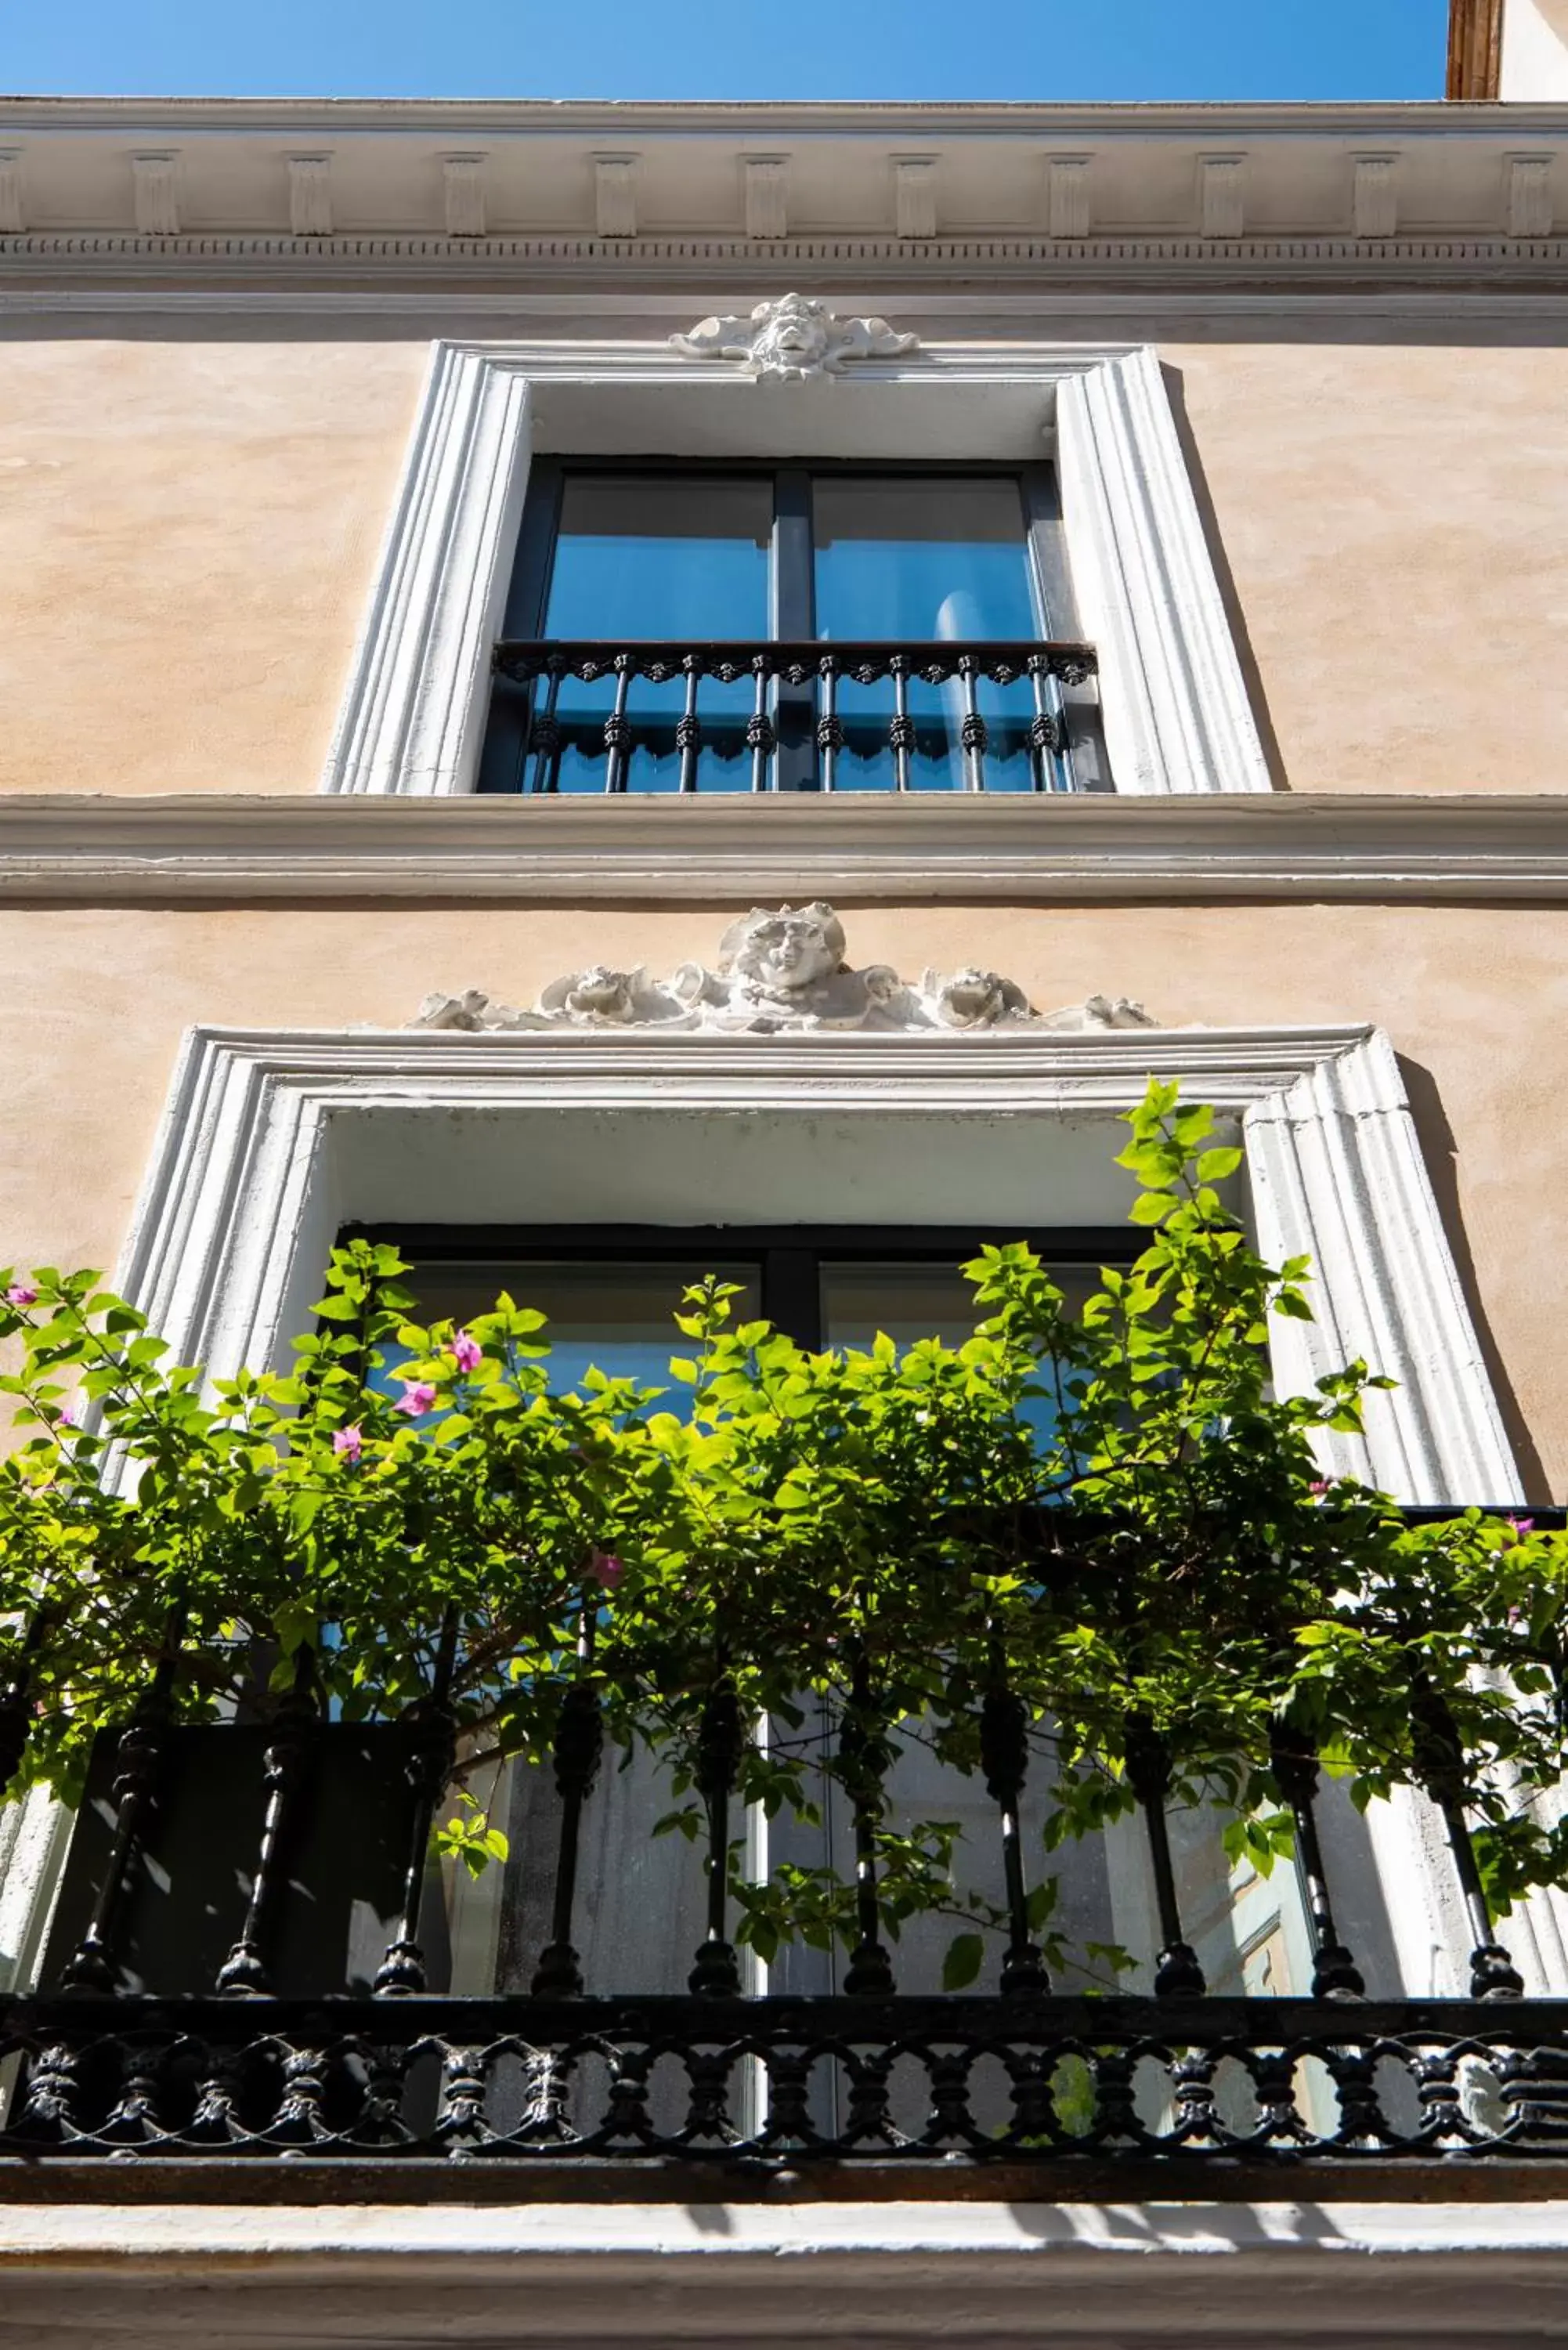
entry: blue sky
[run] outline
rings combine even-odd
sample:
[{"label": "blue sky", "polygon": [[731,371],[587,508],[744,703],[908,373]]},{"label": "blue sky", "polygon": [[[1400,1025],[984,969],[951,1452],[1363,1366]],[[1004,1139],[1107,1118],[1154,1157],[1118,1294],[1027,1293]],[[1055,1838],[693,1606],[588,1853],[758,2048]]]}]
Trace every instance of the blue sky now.
[{"label": "blue sky", "polygon": [[1428,99],[1441,96],[1448,0],[60,0],[45,7],[0,3],[0,88],[9,92],[757,99]]}]

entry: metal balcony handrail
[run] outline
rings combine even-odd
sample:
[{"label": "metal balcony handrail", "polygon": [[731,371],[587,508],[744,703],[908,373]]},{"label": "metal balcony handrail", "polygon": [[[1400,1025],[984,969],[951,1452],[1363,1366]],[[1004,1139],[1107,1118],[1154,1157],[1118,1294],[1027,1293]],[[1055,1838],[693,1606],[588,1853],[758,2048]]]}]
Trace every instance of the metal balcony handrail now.
[{"label": "metal balcony handrail", "polygon": [[[659,720],[680,756],[679,791],[697,792],[704,742],[712,748],[714,713],[701,706],[704,682],[729,687],[750,681],[753,693],[749,714],[726,713],[722,733],[739,737],[752,762],[751,790],[839,789],[839,760],[852,732],[882,735],[897,792],[911,789],[911,760],[921,745],[922,722],[910,707],[911,685],[951,687],[959,705],[940,721],[941,739],[957,746],[965,791],[983,792],[996,721],[980,709],[979,688],[1029,683],[1033,714],[1015,723],[1035,793],[1070,789],[1070,721],[1064,691],[1081,688],[1097,673],[1097,655],[1090,644],[1066,640],[650,640],[504,639],[493,650],[496,674],[530,690],[544,682],[544,701],[531,690],[522,759],[531,792],[556,792],[566,734],[600,729],[607,795],[628,792],[639,727],[646,742],[655,722],[634,716],[628,706],[632,683],[684,684],[683,708]],[[614,683],[614,703],[607,715],[574,719],[561,710],[561,690],[566,681]],[[891,681],[894,705],[890,715],[845,719],[838,691]]]},{"label": "metal balcony handrail", "polygon": [[[184,2161],[226,2155],[539,2165],[862,2164],[1096,2162],[1201,2172],[1207,2164],[1538,2163],[1568,2156],[1568,1998],[1533,1999],[1494,1932],[1459,1795],[1434,1788],[1475,1942],[1468,1998],[1366,1998],[1360,1958],[1341,1939],[1317,1829],[1319,1758],[1280,1729],[1272,1742],[1272,1773],[1293,1823],[1312,1967],[1312,1996],[1211,1996],[1185,1929],[1167,1833],[1172,1756],[1150,1724],[1127,1722],[1127,1772],[1146,1835],[1160,1942],[1150,1996],[1064,1991],[1047,1976],[1016,1856],[1028,1756],[1005,1689],[990,1690],[977,1711],[978,1757],[1009,1867],[998,1989],[981,1995],[900,1992],[877,1917],[875,1846],[857,1873],[857,1941],[840,1993],[743,1996],[741,1956],[729,1939],[727,1856],[742,1730],[735,1708],[703,1726],[708,1922],[684,1992],[614,1993],[588,1981],[572,1944],[579,1832],[601,1745],[597,1702],[585,1687],[563,1706],[552,1759],[563,1811],[548,1934],[530,1991],[475,1998],[433,1993],[418,1935],[431,1825],[455,1761],[454,1720],[446,1700],[456,1636],[446,1621],[431,1684],[404,1720],[382,1724],[378,1769],[409,1789],[366,1902],[363,1851],[332,1847],[337,1894],[393,1921],[391,1940],[369,1990],[322,1981],[289,1996],[276,1963],[292,1918],[314,1898],[306,1859],[335,1739],[363,1734],[281,1703],[271,1727],[179,1729],[156,1688],[147,1693],[81,1808],[101,1846],[86,1939],[61,1934],[39,1992],[0,1998],[0,2187],[43,2158]],[[125,1976],[139,1866],[166,1908],[171,1882],[154,1851],[160,1812],[202,1758],[182,1736],[226,1741],[241,1783],[267,1791],[261,1836],[238,1826],[217,1857],[223,1882],[250,1888],[241,1939],[223,1965],[183,1982]],[[1045,1511],[1039,1543],[1071,1569],[1074,1549],[1110,1521]],[[883,1805],[874,1751],[842,1783],[860,1829]],[[26,1739],[31,1639],[13,1658],[8,1709]],[[1407,1509],[1413,1523],[1458,1515],[1453,1504]],[[1563,1509],[1532,1511],[1538,1530],[1563,1526]]]},{"label": "metal balcony handrail", "polygon": [[1405,2173],[1425,2162],[1463,2194],[1568,2157],[1568,2002],[1377,2001],[1055,1996],[399,1998],[155,2000],[0,1997],[0,2077],[18,2076],[0,2133],[0,2194],[39,2191],[56,2166],[99,2165],[105,2188],[117,2172],[217,2171],[232,2158],[281,2157],[304,2194],[304,2169],[408,2166],[429,2180],[455,2169],[473,2191],[482,2167],[524,2174],[631,2172],[630,2193],[673,2163],[733,2180],[834,2166],[905,2176],[932,2164],[1031,2173],[1039,2193],[1097,2166],[1153,2181],[1187,2174],[1199,2194],[1217,2191],[1249,2160],[1265,2172]]}]

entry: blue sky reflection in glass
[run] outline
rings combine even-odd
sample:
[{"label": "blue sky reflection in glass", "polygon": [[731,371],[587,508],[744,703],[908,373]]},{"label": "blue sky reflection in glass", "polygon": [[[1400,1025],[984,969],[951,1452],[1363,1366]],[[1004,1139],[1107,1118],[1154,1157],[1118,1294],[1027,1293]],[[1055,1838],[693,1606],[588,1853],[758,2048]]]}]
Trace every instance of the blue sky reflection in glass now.
[{"label": "blue sky reflection in glass", "polygon": [[[817,636],[828,641],[888,640],[930,644],[1035,639],[1045,633],[1033,580],[1020,485],[1012,476],[961,476],[818,475],[813,485]],[[962,685],[956,680],[937,686],[913,682],[908,706],[919,731],[908,774],[911,790],[962,790],[967,781],[960,730],[965,706]],[[886,681],[871,686],[840,685],[838,708],[847,733],[836,780],[840,790],[891,789],[895,775],[887,736],[895,704],[893,685]],[[984,774],[988,791],[1029,791],[1033,785],[1027,732],[1033,707],[1030,686],[1023,681],[1007,687],[981,682],[977,706],[989,729]]]},{"label": "blue sky reflection in glass", "polygon": [[[566,478],[543,634],[553,639],[661,640],[682,644],[733,639],[765,640],[769,634],[773,483],[768,476],[572,474]],[[674,733],[685,702],[685,682],[678,679],[663,685],[635,680],[626,705],[634,737],[625,787],[637,793],[677,790],[681,764]],[[729,685],[705,679],[698,701],[702,730],[701,789],[750,789],[753,770],[743,731],[754,700],[750,680]],[[567,681],[557,703],[564,732],[557,787],[562,794],[603,792],[607,776],[603,725],[614,704],[613,680],[588,684]]]}]

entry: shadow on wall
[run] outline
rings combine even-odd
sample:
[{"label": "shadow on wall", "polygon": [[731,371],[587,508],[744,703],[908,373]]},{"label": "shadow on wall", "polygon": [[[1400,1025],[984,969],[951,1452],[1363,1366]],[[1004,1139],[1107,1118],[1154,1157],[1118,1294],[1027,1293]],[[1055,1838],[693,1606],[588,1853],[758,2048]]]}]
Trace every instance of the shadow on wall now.
[{"label": "shadow on wall", "polygon": [[[1490,1328],[1465,1229],[1457,1179],[1457,1145],[1436,1083],[1429,1070],[1400,1055],[1399,1065],[1425,1161],[1502,1420],[1529,1501],[1543,1505],[1552,1500],[1545,1470]],[[1459,1500],[1482,1502],[1503,1497],[1478,1495],[1450,1497]]]},{"label": "shadow on wall", "polygon": [[1272,785],[1278,792],[1291,789],[1244,615],[1227,559],[1205,473],[1186,409],[1181,370],[1162,361],[1161,372],[1213,569],[1232,636]]}]

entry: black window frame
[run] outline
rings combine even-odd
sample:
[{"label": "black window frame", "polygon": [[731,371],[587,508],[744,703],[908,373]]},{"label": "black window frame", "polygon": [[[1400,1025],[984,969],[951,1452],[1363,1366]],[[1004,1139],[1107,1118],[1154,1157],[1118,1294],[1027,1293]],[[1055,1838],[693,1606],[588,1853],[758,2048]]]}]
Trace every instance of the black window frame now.
[{"label": "black window frame", "polygon": [[823,1348],[820,1273],[827,1263],[937,1263],[957,1269],[987,1244],[1023,1241],[1048,1265],[1126,1268],[1138,1253],[1139,1236],[1127,1227],[1037,1227],[954,1225],[640,1225],[636,1223],[454,1225],[380,1222],[346,1224],[338,1233],[339,1245],[358,1237],[395,1246],[413,1263],[494,1262],[498,1266],[572,1263],[756,1264],[761,1316],[813,1352]]},{"label": "black window frame", "polygon": [[[620,454],[611,457],[541,455],[532,460],[501,630],[504,642],[543,641],[566,482],[571,475],[709,476],[773,481],[774,515],[769,564],[769,636],[777,642],[809,641],[816,637],[812,482],[835,475],[919,480],[978,478],[1012,480],[1019,489],[1022,541],[1026,548],[1041,638],[1075,640],[1081,635],[1066,554],[1057,471],[1051,460],[1014,461],[695,458]],[[475,791],[509,795],[518,794],[529,690],[498,675],[494,680]],[[811,687],[778,688],[779,765],[776,792],[816,791],[815,754],[810,741]],[[1087,723],[1103,769],[1096,711]]]}]

